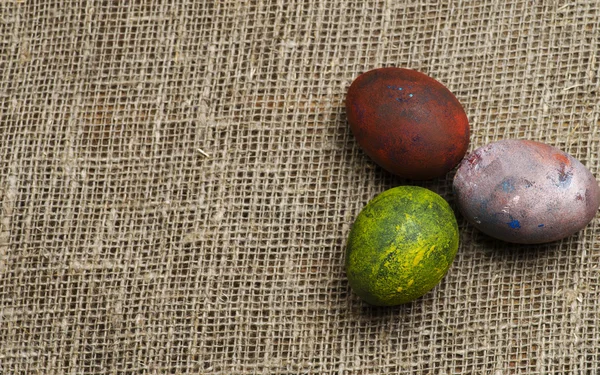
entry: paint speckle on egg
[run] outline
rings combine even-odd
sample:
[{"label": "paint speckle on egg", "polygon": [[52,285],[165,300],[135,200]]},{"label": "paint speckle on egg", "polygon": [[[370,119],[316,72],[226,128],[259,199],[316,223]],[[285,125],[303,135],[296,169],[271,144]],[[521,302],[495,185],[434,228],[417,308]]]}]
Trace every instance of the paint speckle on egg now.
[{"label": "paint speckle on egg", "polygon": [[575,158],[556,148],[546,144],[527,140],[503,140],[486,145],[476,150],[463,160],[456,173],[453,184],[457,204],[462,214],[470,223],[483,232],[491,236],[508,242],[530,244],[551,242],[564,238],[581,230],[594,218],[600,205],[600,187],[591,172]]},{"label": "paint speckle on egg", "polygon": [[352,82],[346,97],[346,110],[349,124],[358,143],[368,156],[379,165],[390,172],[405,178],[424,180],[442,176],[455,167],[464,156],[468,147],[470,133],[468,119],[458,99],[442,84],[429,76],[413,70],[392,67],[371,70],[360,75]]}]

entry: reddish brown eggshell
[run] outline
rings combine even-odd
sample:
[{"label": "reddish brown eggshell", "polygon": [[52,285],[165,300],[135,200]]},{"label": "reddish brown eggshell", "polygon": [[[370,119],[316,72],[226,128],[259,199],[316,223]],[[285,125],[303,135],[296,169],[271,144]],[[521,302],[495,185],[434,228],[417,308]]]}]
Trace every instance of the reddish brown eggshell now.
[{"label": "reddish brown eggshell", "polygon": [[365,73],[356,78],[349,88],[346,99],[347,118],[353,133],[361,147],[369,157],[386,170],[402,177],[414,179],[429,179],[442,176],[456,166],[465,155],[469,142],[469,126],[468,119],[459,101],[445,86],[425,74],[412,70],[392,67],[372,70]]}]

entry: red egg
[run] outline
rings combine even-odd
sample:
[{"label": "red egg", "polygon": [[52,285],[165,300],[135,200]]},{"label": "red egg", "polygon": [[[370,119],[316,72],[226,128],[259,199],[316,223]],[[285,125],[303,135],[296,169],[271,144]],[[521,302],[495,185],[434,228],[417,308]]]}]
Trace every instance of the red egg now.
[{"label": "red egg", "polygon": [[347,118],[356,139],[365,153],[379,165],[390,172],[405,178],[418,179],[429,179],[442,176],[456,166],[464,156],[468,147],[470,134],[468,119],[459,101],[444,85],[422,73],[412,70],[392,67],[372,70],[365,73],[356,78],[349,88],[346,99]]}]

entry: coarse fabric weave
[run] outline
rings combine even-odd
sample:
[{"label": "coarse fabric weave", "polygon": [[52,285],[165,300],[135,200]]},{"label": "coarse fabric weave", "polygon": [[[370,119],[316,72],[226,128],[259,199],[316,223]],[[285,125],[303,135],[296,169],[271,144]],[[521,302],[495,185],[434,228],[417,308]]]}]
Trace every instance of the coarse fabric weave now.
[{"label": "coarse fabric weave", "polygon": [[460,99],[471,122],[471,150],[498,139],[525,138],[555,145],[582,161],[596,176],[600,171],[600,2],[596,0],[559,1],[501,0],[468,1],[350,0],[152,0],[112,1],[3,0],[0,11],[0,373],[57,375],[212,374],[600,374],[600,225],[598,217],[582,231],[559,242],[536,246],[513,246],[484,236],[458,216],[461,242],[456,260],[439,287],[410,304],[389,308],[371,308],[350,291],[344,270],[345,244],[354,218],[374,195],[397,185],[418,184],[440,193],[456,209],[451,190],[452,172],[442,179],[420,182],[402,180],[379,168],[359,149],[347,123],[343,100],[351,81],[361,73],[377,67],[396,66],[419,70],[442,82]]}]

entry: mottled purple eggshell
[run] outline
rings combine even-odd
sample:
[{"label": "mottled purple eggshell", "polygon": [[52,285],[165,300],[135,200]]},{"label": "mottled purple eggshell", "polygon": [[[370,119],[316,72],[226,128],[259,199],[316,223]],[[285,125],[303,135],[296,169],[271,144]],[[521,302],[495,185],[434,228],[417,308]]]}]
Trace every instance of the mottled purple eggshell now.
[{"label": "mottled purple eggshell", "polygon": [[502,140],[477,149],[461,162],[454,179],[453,186],[459,208],[464,217],[479,230],[491,236],[508,242],[528,244],[544,243],[558,240],[580,231],[594,218],[600,205],[600,189],[598,183],[590,171],[576,159],[562,151],[547,144],[525,140]]}]

